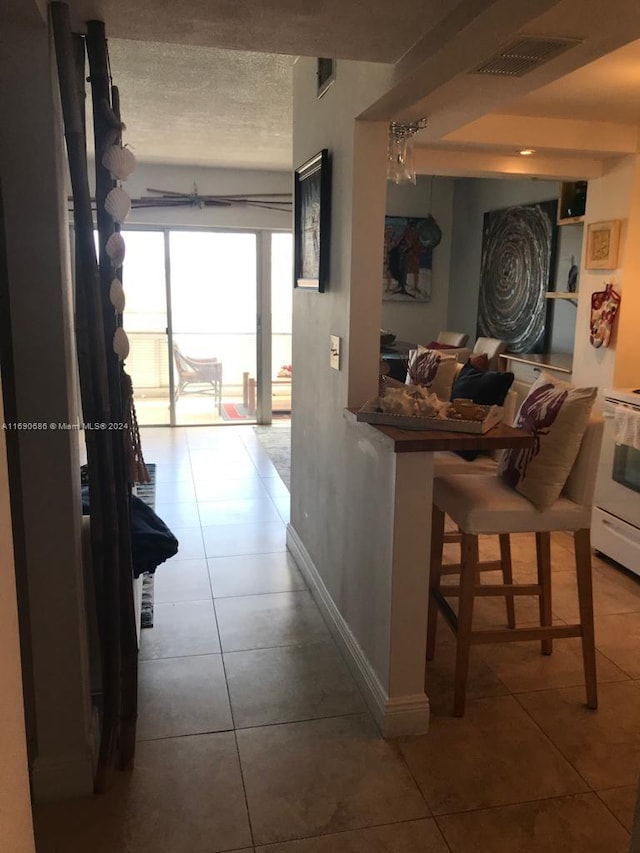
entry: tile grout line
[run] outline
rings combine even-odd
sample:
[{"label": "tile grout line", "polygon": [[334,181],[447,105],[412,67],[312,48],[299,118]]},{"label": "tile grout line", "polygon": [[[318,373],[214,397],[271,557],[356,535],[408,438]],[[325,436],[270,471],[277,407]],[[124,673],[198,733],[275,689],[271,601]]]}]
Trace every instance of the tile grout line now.
[{"label": "tile grout line", "polygon": [[433,816],[435,820],[442,818],[456,817],[489,811],[538,803],[557,801],[571,799],[593,795],[598,796],[598,792],[592,789],[586,791],[555,795],[515,801],[489,806],[481,806],[464,810],[451,812],[446,812]]},{"label": "tile grout line", "polygon": [[[334,836],[345,836],[350,833],[355,833],[364,832],[370,829],[379,829],[387,827],[395,827],[423,821],[436,821],[433,816],[419,818],[407,818],[389,822],[369,824],[359,827],[347,829],[332,830],[331,832],[319,834],[306,835],[283,841],[273,841],[258,845],[268,853],[269,848],[285,844],[290,845],[309,841],[325,839]],[[441,831],[442,840],[449,852],[452,853],[451,849]],[[222,853],[233,853],[233,851],[224,852]]]},{"label": "tile grout line", "polygon": [[[623,824],[621,819],[615,813],[607,803],[600,795],[600,791],[594,791],[595,795],[597,796],[600,801],[610,813],[617,821],[622,827],[626,833],[630,836],[630,832],[628,828]],[[601,789],[604,790],[612,790],[610,789]]]},{"label": "tile grout line", "polygon": [[[529,711],[519,699],[519,695],[527,695],[526,694],[512,694],[514,699],[547,741],[563,758],[570,766],[587,787],[589,793],[595,791],[569,758],[563,751],[558,744],[555,743]],[[553,688],[556,689],[577,689],[575,688]]]},{"label": "tile grout line", "polygon": [[228,700],[232,725],[233,736],[241,781],[246,815],[250,838],[251,847],[255,849],[255,841],[254,830],[250,812],[244,772],[243,769],[237,733],[236,722],[229,684],[227,670],[223,652],[222,640],[213,591],[213,587],[209,567],[207,561],[207,575],[210,589],[217,635],[220,648],[221,660],[225,682],[225,686]]}]

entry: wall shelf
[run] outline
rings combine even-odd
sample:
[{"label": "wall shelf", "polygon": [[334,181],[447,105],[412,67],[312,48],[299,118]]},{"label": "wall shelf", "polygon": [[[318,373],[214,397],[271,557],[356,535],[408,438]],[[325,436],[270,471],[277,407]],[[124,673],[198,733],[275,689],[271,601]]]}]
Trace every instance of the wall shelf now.
[{"label": "wall shelf", "polygon": [[576,300],[578,296],[578,292],[562,291],[549,291],[545,293],[545,298],[552,299],[561,299]]}]

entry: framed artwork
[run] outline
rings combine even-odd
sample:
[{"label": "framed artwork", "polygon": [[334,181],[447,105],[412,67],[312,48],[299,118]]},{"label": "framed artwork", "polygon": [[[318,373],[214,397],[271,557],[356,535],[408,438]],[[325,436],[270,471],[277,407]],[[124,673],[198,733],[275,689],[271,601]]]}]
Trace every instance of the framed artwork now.
[{"label": "framed artwork", "polygon": [[431,300],[432,276],[432,252],[441,240],[442,232],[435,219],[431,215],[421,218],[385,216],[383,275],[383,300],[388,301],[419,302],[427,302]]},{"label": "framed artwork", "polygon": [[294,287],[306,290],[323,292],[328,284],[330,223],[330,194],[331,184],[329,152],[324,149],[294,171]]},{"label": "framed artwork", "polygon": [[496,338],[508,342],[508,350],[517,353],[540,353],[546,351],[549,333],[549,311],[550,301],[545,298],[551,287],[555,269],[557,238],[557,200],[485,212],[484,216],[477,329],[477,335]]},{"label": "framed artwork", "polygon": [[328,58],[317,58],[317,98],[321,98],[335,80],[335,68],[336,64],[334,59]]},{"label": "framed artwork", "polygon": [[602,222],[590,223],[587,229],[587,241],[585,263],[585,269],[616,269],[618,261],[618,252],[620,232],[620,219]]}]

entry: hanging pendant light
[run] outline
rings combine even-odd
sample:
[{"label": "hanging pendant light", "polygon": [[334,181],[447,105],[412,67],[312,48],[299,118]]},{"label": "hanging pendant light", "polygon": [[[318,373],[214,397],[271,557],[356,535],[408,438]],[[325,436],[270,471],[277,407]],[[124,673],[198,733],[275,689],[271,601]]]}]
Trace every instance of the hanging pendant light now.
[{"label": "hanging pendant light", "polygon": [[397,184],[416,184],[416,176],[413,155],[413,138],[417,132],[426,126],[426,117],[417,121],[407,123],[391,122],[389,129],[389,136],[387,154],[387,179]]}]

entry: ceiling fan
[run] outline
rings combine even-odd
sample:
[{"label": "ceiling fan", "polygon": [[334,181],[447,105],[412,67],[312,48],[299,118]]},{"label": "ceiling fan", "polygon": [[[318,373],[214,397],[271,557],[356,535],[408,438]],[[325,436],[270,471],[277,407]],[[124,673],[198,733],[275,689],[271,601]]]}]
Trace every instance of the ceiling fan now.
[{"label": "ceiling fan", "polygon": [[147,208],[188,206],[203,209],[207,207],[253,207],[291,212],[292,208],[292,198],[291,193],[263,193],[216,195],[200,195],[195,184],[190,194],[175,191],[147,188],[147,192],[155,195],[131,199],[132,208]]}]

